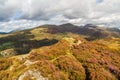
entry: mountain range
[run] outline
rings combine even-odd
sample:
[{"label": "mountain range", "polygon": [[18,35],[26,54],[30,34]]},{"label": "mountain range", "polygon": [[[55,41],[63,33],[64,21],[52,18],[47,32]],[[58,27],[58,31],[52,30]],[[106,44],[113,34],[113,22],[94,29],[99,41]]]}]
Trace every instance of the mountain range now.
[{"label": "mountain range", "polygon": [[107,28],[98,26],[91,24],[87,24],[83,26],[78,26],[68,23],[67,24],[57,25],[44,25],[33,28],[32,29],[18,30],[11,31],[10,33],[4,34],[0,34],[0,80],[119,80],[120,78],[120,30],[116,28]]}]

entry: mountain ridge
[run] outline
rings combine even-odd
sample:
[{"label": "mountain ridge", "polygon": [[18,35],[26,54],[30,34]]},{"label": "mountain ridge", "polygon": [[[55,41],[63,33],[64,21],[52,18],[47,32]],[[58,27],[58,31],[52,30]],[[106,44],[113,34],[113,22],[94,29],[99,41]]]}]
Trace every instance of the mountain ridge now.
[{"label": "mountain ridge", "polygon": [[[67,23],[68,24],[56,25],[47,25],[39,26],[35,28],[25,30],[14,32],[12,32],[8,34],[0,35],[0,42],[1,46],[0,47],[0,51],[3,50],[11,48],[9,47],[14,48],[16,48],[14,49],[18,51],[17,52],[21,53],[25,54],[23,53],[27,53],[33,48],[35,48],[39,47],[45,43],[46,43],[46,40],[44,39],[47,39],[49,44],[53,42],[49,42],[52,41],[57,41],[62,38],[64,37],[78,35],[86,39],[87,40],[91,41],[93,40],[107,38],[113,37],[117,38],[118,37],[119,39],[120,35],[119,30],[118,30],[115,28],[111,28],[107,29],[109,28],[98,27],[94,25],[90,24],[88,24],[84,26],[74,26],[73,24]],[[22,46],[23,48],[20,47]],[[37,44],[37,47],[36,46]],[[26,49],[28,50],[25,50]],[[24,51],[21,51],[22,50]]]}]

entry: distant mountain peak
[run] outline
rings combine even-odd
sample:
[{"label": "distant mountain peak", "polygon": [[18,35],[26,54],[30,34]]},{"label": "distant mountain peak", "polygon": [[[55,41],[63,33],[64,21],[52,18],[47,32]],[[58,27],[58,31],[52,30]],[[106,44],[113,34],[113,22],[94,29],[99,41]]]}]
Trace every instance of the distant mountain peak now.
[{"label": "distant mountain peak", "polygon": [[93,24],[87,24],[83,27],[87,28],[90,27],[94,28],[99,27]]},{"label": "distant mountain peak", "polygon": [[66,23],[61,25],[59,26],[74,26],[74,25],[70,23]]}]

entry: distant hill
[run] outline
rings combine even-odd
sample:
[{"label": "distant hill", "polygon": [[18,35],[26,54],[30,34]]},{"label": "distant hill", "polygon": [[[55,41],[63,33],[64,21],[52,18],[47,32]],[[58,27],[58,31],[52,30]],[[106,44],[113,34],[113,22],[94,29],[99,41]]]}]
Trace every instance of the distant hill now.
[{"label": "distant hill", "polygon": [[118,30],[117,29],[109,28],[100,27],[95,25],[89,24],[88,24],[84,26],[76,26],[72,24],[68,23],[67,24],[57,25],[46,25],[38,26],[38,27],[26,30],[15,31],[8,33],[10,34],[5,34],[4,32],[4,36],[0,36],[0,51],[11,48],[13,48],[20,54],[28,53],[28,52],[34,48],[36,48],[47,45],[51,45],[55,43],[59,40],[65,37],[74,36],[78,35],[79,36],[83,37],[84,39],[89,40],[89,41],[98,39],[107,38],[113,37],[118,38],[120,37],[120,34]]},{"label": "distant hill", "polygon": [[41,27],[46,28],[49,30],[47,32],[52,34],[61,33],[67,33],[68,32],[81,35],[89,36],[88,39],[88,40],[92,40],[100,38],[111,37],[120,37],[119,29],[115,28],[116,29],[111,28],[107,28],[101,27],[95,25],[89,24],[84,25],[86,26],[76,26],[69,23],[67,24],[63,24],[58,26],[54,25],[40,26],[39,29]]},{"label": "distant hill", "polygon": [[6,32],[0,32],[0,34],[9,34]]},{"label": "distant hill", "polygon": [[44,25],[30,29],[26,30],[28,29],[19,29],[21,28],[11,31],[10,33],[18,32],[23,31],[28,31],[33,30],[37,28],[46,28],[47,29],[47,33],[54,33],[52,34],[57,33],[64,33],[68,32],[75,33],[82,35],[95,36],[93,35],[97,33],[98,35],[95,37],[101,37],[99,38],[110,36],[116,37],[120,37],[119,33],[120,35],[120,30],[117,28],[109,28],[101,27],[91,24],[87,24],[84,26],[76,26],[70,23],[65,23],[67,24],[57,25],[59,26],[55,25]]}]

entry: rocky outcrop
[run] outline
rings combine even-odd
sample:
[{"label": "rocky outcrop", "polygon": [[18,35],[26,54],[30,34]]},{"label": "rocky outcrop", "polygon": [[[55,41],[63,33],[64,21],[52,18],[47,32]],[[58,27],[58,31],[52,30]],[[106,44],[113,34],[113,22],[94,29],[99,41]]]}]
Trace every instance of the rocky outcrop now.
[{"label": "rocky outcrop", "polygon": [[8,57],[16,55],[18,53],[13,49],[8,49],[0,52],[0,56],[4,57]]},{"label": "rocky outcrop", "polygon": [[48,78],[43,77],[39,71],[37,70],[29,70],[25,72],[23,73],[25,74],[21,74],[18,79],[19,80],[27,80],[25,79],[29,80],[27,79],[32,80],[48,80]]}]

